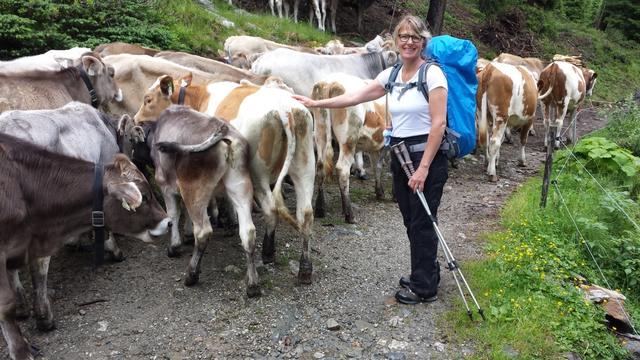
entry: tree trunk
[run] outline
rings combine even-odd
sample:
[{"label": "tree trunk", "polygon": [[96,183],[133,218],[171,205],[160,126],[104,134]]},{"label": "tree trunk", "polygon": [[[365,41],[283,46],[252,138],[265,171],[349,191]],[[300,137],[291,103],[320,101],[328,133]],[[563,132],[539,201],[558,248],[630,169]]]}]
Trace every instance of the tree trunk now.
[{"label": "tree trunk", "polygon": [[603,31],[606,29],[606,25],[604,21],[604,17],[606,0],[603,0],[594,23],[594,28]]},{"label": "tree trunk", "polygon": [[447,0],[430,0],[429,5],[427,16],[427,23],[431,31],[434,36],[440,35],[442,32],[444,16]]}]

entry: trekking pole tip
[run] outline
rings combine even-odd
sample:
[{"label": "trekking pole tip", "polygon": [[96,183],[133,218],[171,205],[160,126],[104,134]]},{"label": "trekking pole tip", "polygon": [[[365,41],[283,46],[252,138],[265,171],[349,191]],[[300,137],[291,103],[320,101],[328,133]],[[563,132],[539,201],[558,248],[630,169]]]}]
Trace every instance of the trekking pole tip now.
[{"label": "trekking pole tip", "polygon": [[473,321],[473,317],[472,312],[471,310],[467,310],[467,314],[469,317],[471,321]]},{"label": "trekking pole tip", "polygon": [[483,309],[479,308],[478,311],[478,312],[480,315],[483,321],[486,321],[486,318],[485,318]]}]

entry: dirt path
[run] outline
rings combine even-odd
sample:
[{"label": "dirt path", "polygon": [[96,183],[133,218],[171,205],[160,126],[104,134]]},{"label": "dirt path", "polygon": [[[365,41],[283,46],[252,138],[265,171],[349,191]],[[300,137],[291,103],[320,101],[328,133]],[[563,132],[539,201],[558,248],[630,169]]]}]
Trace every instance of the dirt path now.
[{"label": "dirt path", "polygon": [[[263,294],[260,299],[247,299],[244,290],[244,257],[236,234],[217,230],[204,258],[200,284],[186,289],[182,282],[191,247],[186,245],[182,258],[167,259],[164,242],[149,246],[136,240],[122,244],[127,259],[123,263],[108,264],[92,272],[92,254],[64,249],[52,261],[49,286],[52,291],[52,305],[58,328],[50,333],[38,333],[32,319],[20,323],[27,337],[42,349],[44,359],[278,359],[285,358],[316,359],[325,358],[452,359],[474,351],[472,346],[451,347],[434,322],[459,296],[450,275],[443,268],[440,298],[436,303],[413,306],[398,305],[393,299],[399,276],[409,272],[408,245],[397,206],[390,201],[375,202],[372,181],[353,181],[353,200],[358,224],[348,225],[342,222],[338,192],[334,184],[328,192],[330,201],[328,218],[316,220],[313,248],[314,282],[311,286],[297,286],[295,274],[300,243],[291,229],[283,223],[277,236],[277,264],[261,267],[259,271]],[[517,167],[517,146],[507,145],[503,148],[497,184],[487,183],[482,163],[471,160],[461,161],[458,169],[452,169],[440,211],[441,227],[454,254],[461,262],[482,257],[482,245],[478,235],[497,227],[498,211],[505,200],[523,181],[537,173],[543,160],[542,127],[539,121],[535,126],[538,134],[527,148],[528,167]],[[595,111],[584,111],[578,120],[581,133],[601,127],[605,121],[595,118]],[[259,238],[263,234],[261,218],[256,214]],[[338,323],[339,330],[329,330],[327,323],[332,320]],[[3,342],[0,357],[9,358]]]}]

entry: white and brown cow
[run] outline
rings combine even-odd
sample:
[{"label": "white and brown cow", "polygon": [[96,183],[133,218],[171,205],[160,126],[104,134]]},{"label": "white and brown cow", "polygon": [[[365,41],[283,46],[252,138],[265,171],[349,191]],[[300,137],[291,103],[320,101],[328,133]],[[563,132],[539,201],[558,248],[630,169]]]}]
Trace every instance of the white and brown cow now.
[{"label": "white and brown cow", "polygon": [[535,116],[537,97],[537,88],[532,74],[525,67],[493,62],[484,67],[478,75],[479,84],[477,94],[477,100],[476,117],[478,125],[478,142],[480,146],[487,146],[487,173],[492,181],[497,181],[496,167],[499,157],[500,147],[503,140],[507,127],[520,129],[521,154],[519,164],[525,166],[525,148],[530,128],[532,127]]},{"label": "white and brown cow", "polygon": [[547,64],[539,58],[531,57],[522,57],[515,55],[507,53],[501,53],[499,56],[492,60],[494,62],[504,63],[516,66],[523,66],[529,70],[533,74],[536,81],[538,80],[542,71]]},{"label": "white and brown cow", "polygon": [[80,57],[79,65],[57,70],[26,70],[22,72],[0,72],[0,111],[8,110],[51,109],[60,107],[71,101],[78,101],[90,104],[97,108],[104,107],[113,100],[122,101],[122,93],[114,80],[114,68],[104,63],[100,56],[94,53],[86,53]]},{"label": "white and brown cow", "polygon": [[[312,201],[315,172],[314,167],[315,158],[313,150],[313,122],[310,112],[291,97],[291,93],[277,87],[279,82],[275,81],[275,88],[269,85],[261,86],[245,83],[221,82],[211,83],[206,86],[191,85],[191,78],[187,77],[179,81],[174,81],[170,76],[163,76],[153,85],[145,95],[143,104],[135,117],[136,122],[154,120],[162,110],[171,104],[178,103],[180,86],[184,86],[184,103],[204,113],[227,120],[246,137],[250,148],[250,171],[256,200],[264,215],[266,227],[262,250],[263,263],[267,263],[275,261],[275,232],[278,214],[301,232],[303,240],[298,279],[303,283],[311,283],[312,266],[309,254],[313,222]],[[281,189],[285,175],[290,175],[296,195],[296,219],[292,218],[283,201]],[[269,187],[275,183],[273,190]]]},{"label": "white and brown cow", "polygon": [[104,57],[111,55],[123,54],[142,55],[154,56],[156,54],[161,51],[161,50],[144,47],[136,44],[132,44],[123,42],[114,42],[100,45],[95,48],[94,47],[94,51]]},{"label": "white and brown cow", "polygon": [[297,46],[293,46],[279,43],[259,37],[243,35],[236,36],[231,36],[226,39],[223,46],[225,52],[230,62],[236,53],[237,54],[241,53],[248,59],[252,58],[254,54],[262,54],[277,49],[284,48],[300,52],[315,54],[315,50],[311,48]]},{"label": "white and brown cow", "polygon": [[576,123],[577,109],[583,102],[586,96],[591,95],[597,79],[597,74],[592,70],[585,68],[580,68],[570,63],[562,61],[554,61],[543,70],[537,85],[540,94],[539,97],[541,104],[545,128],[545,145],[547,145],[548,141],[550,123],[557,128],[557,135],[555,141],[555,147],[559,147],[559,140],[560,132],[563,126],[564,119],[568,114],[570,121],[570,127],[573,123],[572,130],[570,133],[569,140],[576,141]]},{"label": "white and brown cow", "polygon": [[[161,190],[169,214],[175,223],[179,223],[181,214],[180,197],[184,203],[193,225],[195,244],[184,282],[187,287],[198,283],[202,257],[213,231],[206,209],[216,195],[225,195],[229,198],[238,217],[239,235],[246,255],[247,267],[247,296],[252,297],[261,295],[255,261],[255,228],[251,215],[253,200],[253,187],[249,171],[249,146],[245,138],[237,130],[218,118],[205,115],[185,106],[171,106],[161,110],[154,120],[134,127],[132,131],[141,133],[155,167],[155,180]],[[172,228],[171,241],[168,251],[168,256],[177,256],[181,242],[178,226]],[[120,124],[119,129],[125,128],[125,124]]]},{"label": "white and brown cow", "polygon": [[64,244],[66,239],[90,230],[92,225],[92,207],[97,191],[103,195],[103,206],[105,225],[111,231],[149,241],[166,233],[171,224],[165,212],[153,196],[150,186],[135,166],[122,154],[115,155],[110,164],[97,167],[94,163],[50,152],[25,141],[0,133],[0,232],[3,236],[0,240],[0,325],[12,359],[33,359],[31,348],[21,332],[16,321],[16,296],[9,273],[29,263],[36,300],[34,310],[39,328],[52,329],[53,317],[47,294],[47,272],[50,257]]},{"label": "white and brown cow", "polygon": [[[356,153],[364,151],[370,154],[375,176],[375,192],[378,199],[382,199],[385,195],[381,182],[381,165],[379,161],[384,140],[383,133],[385,126],[385,110],[384,101],[372,101],[341,109],[326,109],[314,108],[314,134],[318,156],[316,172],[317,176],[317,194],[315,206],[315,215],[322,218],[325,214],[325,201],[323,185],[325,177],[333,175],[333,157],[332,136],[338,142],[339,154],[336,166],[342,202],[343,213],[347,223],[355,223],[349,192],[349,185],[350,169],[356,159]],[[366,85],[366,81],[357,77],[340,73],[334,73],[315,84],[312,93],[312,98],[317,100],[329,98],[359,89]]]}]

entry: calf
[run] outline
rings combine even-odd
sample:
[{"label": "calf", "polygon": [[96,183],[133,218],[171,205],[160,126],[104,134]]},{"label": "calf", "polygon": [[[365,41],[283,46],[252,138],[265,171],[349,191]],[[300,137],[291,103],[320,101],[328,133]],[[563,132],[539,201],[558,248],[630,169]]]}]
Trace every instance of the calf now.
[{"label": "calf", "polygon": [[[316,147],[318,155],[317,164],[317,194],[315,206],[315,215],[323,218],[325,211],[325,200],[323,187],[325,176],[331,176],[333,168],[333,158],[332,135],[338,143],[339,153],[337,165],[339,184],[342,201],[342,209],[347,223],[355,223],[349,193],[349,182],[350,170],[355,160],[356,152],[365,151],[371,155],[371,161],[374,165],[376,197],[381,200],[384,196],[384,192],[381,182],[381,165],[379,161],[383,144],[383,132],[385,128],[385,107],[383,102],[368,102],[342,109],[326,109],[314,108],[314,132]],[[313,99],[324,99],[334,97],[344,93],[354,91],[366,85],[365,81],[356,77],[336,72],[315,84],[312,94]]]},{"label": "calf", "polygon": [[96,108],[105,106],[113,100],[122,101],[122,94],[114,79],[114,68],[104,64],[102,60],[97,54],[87,53],[80,57],[80,65],[59,70],[26,70],[22,72],[0,73],[0,104],[1,108],[16,109],[50,109],[60,107],[71,101],[78,101],[90,104]]},{"label": "calf", "polygon": [[133,164],[123,154],[116,155],[109,165],[95,164],[78,159],[50,152],[24,141],[5,134],[0,134],[0,232],[3,236],[0,240],[0,324],[12,359],[33,359],[28,342],[23,336],[16,321],[16,296],[9,273],[28,263],[36,297],[34,309],[39,328],[49,329],[53,328],[53,317],[47,294],[47,275],[50,257],[62,246],[66,239],[91,229],[97,211],[104,211],[104,226],[114,232],[138,238],[147,242],[167,232],[172,223],[153,196],[149,185]]},{"label": "calf", "polygon": [[[260,296],[260,291],[254,256],[255,250],[255,228],[251,215],[253,200],[253,188],[249,170],[249,145],[243,136],[236,130],[217,118],[204,115],[184,106],[172,106],[159,113],[156,121],[143,123],[147,134],[145,141],[155,168],[155,180],[161,190],[169,214],[175,223],[179,222],[180,214],[179,197],[181,197],[192,221],[195,244],[192,256],[186,271],[185,286],[191,286],[198,282],[199,278],[201,260],[209,239],[212,235],[212,229],[207,212],[207,207],[216,194],[225,193],[230,200],[238,216],[240,238],[246,254],[247,268],[247,293],[249,297]],[[176,256],[181,243],[178,229],[175,226],[172,230],[171,243],[168,252],[169,256]],[[134,131],[141,131],[138,126]]]},{"label": "calf", "polygon": [[[148,90],[144,101],[135,117],[136,122],[154,120],[163,109],[179,101],[178,91],[172,91],[182,83],[180,92],[184,92],[184,103],[200,111],[227,120],[246,137],[250,148],[250,172],[256,200],[264,215],[266,227],[262,250],[262,257],[264,264],[275,261],[275,233],[278,214],[301,232],[303,240],[302,252],[298,277],[301,283],[311,283],[312,267],[309,254],[313,217],[312,208],[313,184],[315,175],[313,145],[313,120],[308,110],[291,97],[291,93],[268,85],[262,87],[246,83],[218,82],[209,84],[205,87],[192,85],[190,76],[177,83],[170,76],[163,76]],[[290,175],[296,194],[296,219],[292,218],[283,201],[281,189],[285,175]],[[283,86],[273,79],[266,83],[274,82],[275,86]],[[269,184],[275,184],[272,191]]]},{"label": "calf", "polygon": [[542,72],[539,80],[537,86],[540,93],[539,97],[541,104],[545,129],[545,147],[548,141],[550,122],[557,128],[557,134],[554,146],[559,147],[560,133],[563,126],[564,118],[568,115],[570,119],[570,126],[573,124],[569,139],[571,141],[576,141],[576,122],[577,110],[584,100],[587,95],[591,95],[597,79],[597,74],[592,70],[585,68],[580,68],[567,62],[561,61],[555,61],[546,67]]},{"label": "calf", "polygon": [[478,125],[478,142],[481,147],[487,145],[487,136],[489,141],[487,148],[487,173],[492,182],[497,182],[496,167],[499,157],[500,148],[507,127],[520,128],[521,155],[519,165],[525,166],[525,147],[530,129],[534,122],[537,97],[537,91],[534,79],[531,73],[525,67],[492,62],[485,66],[483,70],[477,74],[479,81],[477,96],[476,118]]}]

